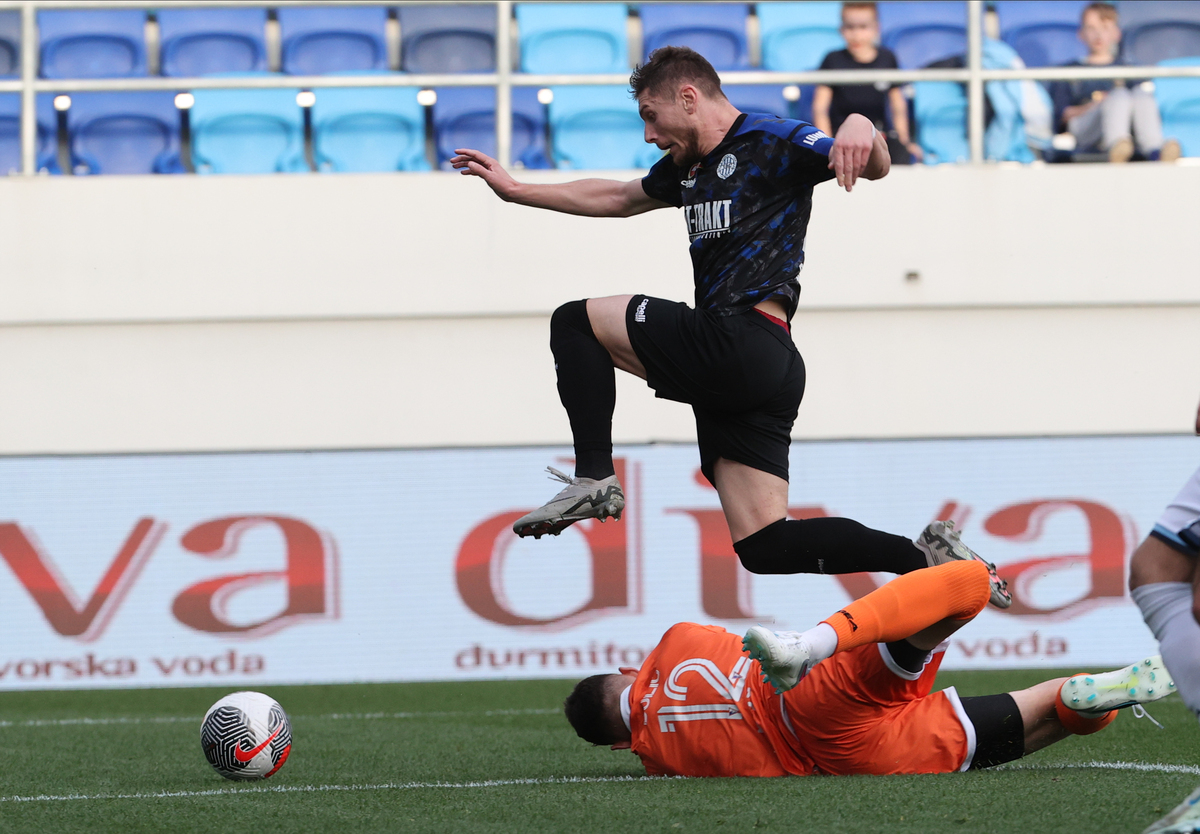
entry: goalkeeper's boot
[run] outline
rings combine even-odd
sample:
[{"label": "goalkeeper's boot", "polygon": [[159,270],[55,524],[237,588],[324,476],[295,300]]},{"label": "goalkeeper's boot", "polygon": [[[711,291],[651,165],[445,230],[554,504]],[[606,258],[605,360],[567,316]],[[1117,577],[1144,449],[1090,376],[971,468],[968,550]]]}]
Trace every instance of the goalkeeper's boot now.
[{"label": "goalkeeper's boot", "polygon": [[1062,684],[1060,693],[1063,704],[1087,718],[1100,718],[1109,711],[1132,706],[1137,715],[1142,705],[1156,701],[1176,691],[1175,685],[1160,656],[1153,656],[1131,666],[1109,672],[1091,675],[1074,675]]},{"label": "goalkeeper's boot", "polygon": [[532,536],[536,539],[545,534],[557,535],[568,526],[580,520],[595,518],[603,521],[610,517],[619,520],[625,505],[623,490],[615,475],[599,480],[578,477],[572,478],[552,467],[546,467],[552,477],[568,484],[551,501],[517,520],[513,527],[514,532],[521,537]]},{"label": "goalkeeper's boot", "polygon": [[753,626],[745,634],[742,641],[743,649],[752,658],[759,661],[764,680],[773,686],[778,695],[795,687],[814,665],[811,659],[812,651],[799,632],[773,632],[761,626]]},{"label": "goalkeeper's boot", "polygon": [[991,586],[990,604],[1005,610],[1012,605],[1012,597],[1006,581],[999,577],[995,565],[983,559],[961,541],[960,535],[952,521],[933,521],[920,534],[915,544],[925,555],[928,566],[932,567],[958,560],[968,561],[972,560],[982,562],[988,569]]},{"label": "goalkeeper's boot", "polygon": [[1143,834],[1194,834],[1200,831],[1200,786],[1187,797],[1187,798],[1168,814],[1145,829]]}]

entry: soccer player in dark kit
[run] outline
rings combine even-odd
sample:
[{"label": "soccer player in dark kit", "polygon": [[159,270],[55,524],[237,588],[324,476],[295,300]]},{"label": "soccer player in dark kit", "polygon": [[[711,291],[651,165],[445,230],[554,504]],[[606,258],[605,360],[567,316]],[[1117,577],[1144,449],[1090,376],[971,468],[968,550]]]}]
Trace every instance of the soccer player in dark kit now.
[{"label": "soccer player in dark kit", "polygon": [[[805,366],[791,338],[789,322],[797,309],[804,242],[814,186],[832,178],[849,192],[860,179],[880,179],[888,173],[890,160],[884,139],[864,116],[849,115],[833,139],[808,123],[762,114],[743,114],[730,104],[710,63],[692,49],[666,46],[654,51],[632,75],[631,86],[645,125],[645,140],[668,152],[643,178],[625,182],[595,179],[553,184],[517,183],[495,160],[475,150],[459,149],[452,166],[482,179],[505,201],[584,216],[626,217],[668,207],[683,208],[694,266],[695,306],[641,295],[594,298],[562,304],[551,317],[551,348],[556,364],[559,394],[571,423],[576,459],[575,478],[556,473],[568,485],[547,504],[518,520],[513,528],[519,536],[554,534],[580,519],[619,517],[625,503],[612,462],[612,416],[615,404],[615,367],[639,376],[661,397],[690,404],[695,414],[702,473],[716,487],[740,562],[753,573],[907,572],[951,560],[978,559],[960,540],[951,523],[933,522],[915,542],[842,518],[786,519],[790,433],[805,386]],[[994,604],[1007,608],[1012,599],[992,568]]]}]

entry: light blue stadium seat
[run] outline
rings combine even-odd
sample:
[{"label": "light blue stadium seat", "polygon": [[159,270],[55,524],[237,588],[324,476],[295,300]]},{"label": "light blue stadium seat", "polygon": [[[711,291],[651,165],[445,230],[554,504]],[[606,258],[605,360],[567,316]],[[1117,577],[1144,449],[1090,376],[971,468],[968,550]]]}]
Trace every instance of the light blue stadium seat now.
[{"label": "light blue stadium seat", "polygon": [[1090,0],[997,0],[995,7],[1000,27],[1001,39],[1014,48],[1027,66],[1033,67],[1061,65],[1087,56],[1087,47],[1077,38],[1081,15]]},{"label": "light blue stadium seat", "polygon": [[532,73],[624,73],[630,70],[627,28],[627,6],[621,3],[549,3],[545,4],[518,4],[516,11],[520,34],[520,69]]},{"label": "light blue stadium seat", "polygon": [[167,91],[139,91],[135,92],[73,92],[67,116],[73,170],[77,174],[126,174],[181,173],[185,170],[180,157],[180,116],[174,104],[174,93]]},{"label": "light blue stadium seat", "polygon": [[136,77],[148,74],[144,34],[146,15],[144,10],[106,10],[71,10],[39,11],[37,16],[40,38],[41,75],[46,78]]},{"label": "light blue stadium seat", "polygon": [[10,78],[19,76],[20,72],[21,19],[19,11],[13,10],[0,11],[0,78],[6,77]]},{"label": "light blue stadium seat", "polygon": [[878,9],[880,21],[882,43],[896,54],[899,67],[905,69],[915,69],[946,58],[967,53],[967,4],[958,0],[892,0],[879,3]]},{"label": "light blue stadium seat", "polygon": [[343,71],[384,70],[388,69],[386,39],[387,8],[382,7],[322,6],[318,7],[280,7],[277,12],[282,44],[282,71],[290,74],[309,75]]},{"label": "light blue stadium seat", "polygon": [[970,160],[970,151],[966,128],[967,110],[967,100],[963,85],[955,82],[915,82],[914,86],[914,111],[918,129],[918,141],[925,153],[925,164],[932,164],[960,162]]},{"label": "light blue stadium seat", "polygon": [[489,72],[495,70],[495,46],[498,14],[493,6],[444,3],[439,5],[401,6],[398,11],[401,28],[401,67],[404,71],[423,73],[466,72]]},{"label": "light blue stadium seat", "polygon": [[1137,2],[1120,2],[1118,6],[1123,32],[1122,48],[1124,57],[1130,64],[1156,64],[1170,59],[1200,56],[1200,0],[1137,0]]},{"label": "light blue stadium seat", "polygon": [[763,68],[776,71],[807,71],[817,69],[827,53],[843,49],[845,43],[840,33],[841,19],[840,13],[841,3],[816,0],[812,2],[782,2],[760,3],[757,7],[761,35]]},{"label": "light blue stadium seat", "polygon": [[157,14],[161,40],[161,67],[163,76],[192,77],[229,72],[267,71],[265,32],[267,13],[266,8],[161,8]]},{"label": "light blue stadium seat", "polygon": [[[496,100],[495,89],[491,87],[450,87],[437,89],[437,101],[433,108],[434,131],[440,166],[449,170],[449,160],[456,148],[473,148],[495,157],[495,122]],[[545,141],[546,123],[545,106],[538,101],[536,88],[515,86],[512,91],[513,112],[512,155],[514,162],[525,168],[550,168]]]},{"label": "light blue stadium seat", "polygon": [[[20,124],[21,93],[0,93],[0,176],[21,172]],[[57,115],[52,104],[54,94],[39,94],[36,99],[37,143],[35,158],[38,170],[55,174],[62,173],[57,163]]]},{"label": "light blue stadium seat", "polygon": [[722,88],[732,105],[743,113],[767,113],[783,118],[790,118],[791,104],[783,96],[784,87],[780,85],[741,85],[725,84]]},{"label": "light blue stadium seat", "polygon": [[[1184,156],[1200,158],[1200,78],[1156,78],[1155,83],[1155,94],[1162,116],[1164,138],[1176,138],[1180,143]],[[1200,66],[1200,58],[1177,58],[1161,62],[1162,66]]]},{"label": "light blue stadium seat", "polygon": [[748,53],[747,26],[749,7],[746,3],[668,3],[664,4],[641,4],[639,11],[643,32],[644,53],[647,58],[654,49],[667,45],[686,46],[700,53],[719,71],[748,69],[750,65]]},{"label": "light blue stadium seat", "polygon": [[195,102],[190,111],[192,158],[197,173],[267,173],[308,171],[304,156],[304,131],[302,110],[296,102],[297,89],[199,89],[194,91]]},{"label": "light blue stadium seat", "polygon": [[608,86],[553,87],[554,98],[548,108],[552,134],[552,154],[557,167],[577,169],[620,169],[649,167],[663,155],[655,145],[645,143],[643,124],[637,110],[637,104],[630,98],[627,86]]},{"label": "light blue stadium seat", "polygon": [[417,101],[418,89],[409,87],[390,88],[323,88],[316,91],[316,102],[312,109],[313,146],[318,169],[325,172],[410,171],[430,170],[425,154],[425,110]]}]

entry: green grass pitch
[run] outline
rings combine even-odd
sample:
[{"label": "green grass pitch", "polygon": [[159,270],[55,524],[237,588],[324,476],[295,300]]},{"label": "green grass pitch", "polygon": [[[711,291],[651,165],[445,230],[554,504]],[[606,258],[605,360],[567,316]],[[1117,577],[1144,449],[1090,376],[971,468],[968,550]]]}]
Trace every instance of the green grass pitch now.
[{"label": "green grass pitch", "polygon": [[[645,779],[633,754],[590,747],[574,737],[559,710],[570,681],[262,687],[281,702],[292,718],[295,740],[291,759],[271,781],[250,785],[227,782],[210,768],[199,750],[198,726],[205,709],[228,689],[0,693],[0,832],[189,832],[401,831],[836,832],[1137,832],[1172,807],[1200,781],[1200,729],[1176,695],[1150,708],[1165,730],[1125,712],[1109,729],[1088,738],[1072,738],[1006,769],[965,774],[912,777],[825,777],[764,780]],[[1040,671],[942,674],[940,685],[956,685],[963,695],[1018,689],[1053,675]],[[1151,769],[1116,769],[1118,763],[1149,765]]]}]

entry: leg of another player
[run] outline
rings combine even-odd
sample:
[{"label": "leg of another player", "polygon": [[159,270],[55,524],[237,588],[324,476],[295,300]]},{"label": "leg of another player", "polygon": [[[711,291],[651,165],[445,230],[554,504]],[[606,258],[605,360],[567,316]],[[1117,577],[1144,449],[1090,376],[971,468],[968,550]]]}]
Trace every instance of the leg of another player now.
[{"label": "leg of another player", "polygon": [[853,520],[843,518],[787,519],[787,482],[778,476],[729,459],[719,458],[714,467],[715,484],[737,554],[746,570],[761,574],[785,574],[808,573],[841,574],[868,571],[878,571],[901,574],[928,567],[926,555],[908,538],[871,529]]},{"label": "leg of another player", "polygon": [[1141,610],[1145,621],[1157,640],[1167,669],[1171,672],[1183,700],[1193,712],[1200,716],[1200,626],[1197,615],[1200,597],[1200,572],[1197,568],[1197,560],[1171,547],[1152,535],[1140,544],[1131,560],[1130,583],[1131,595]]}]

